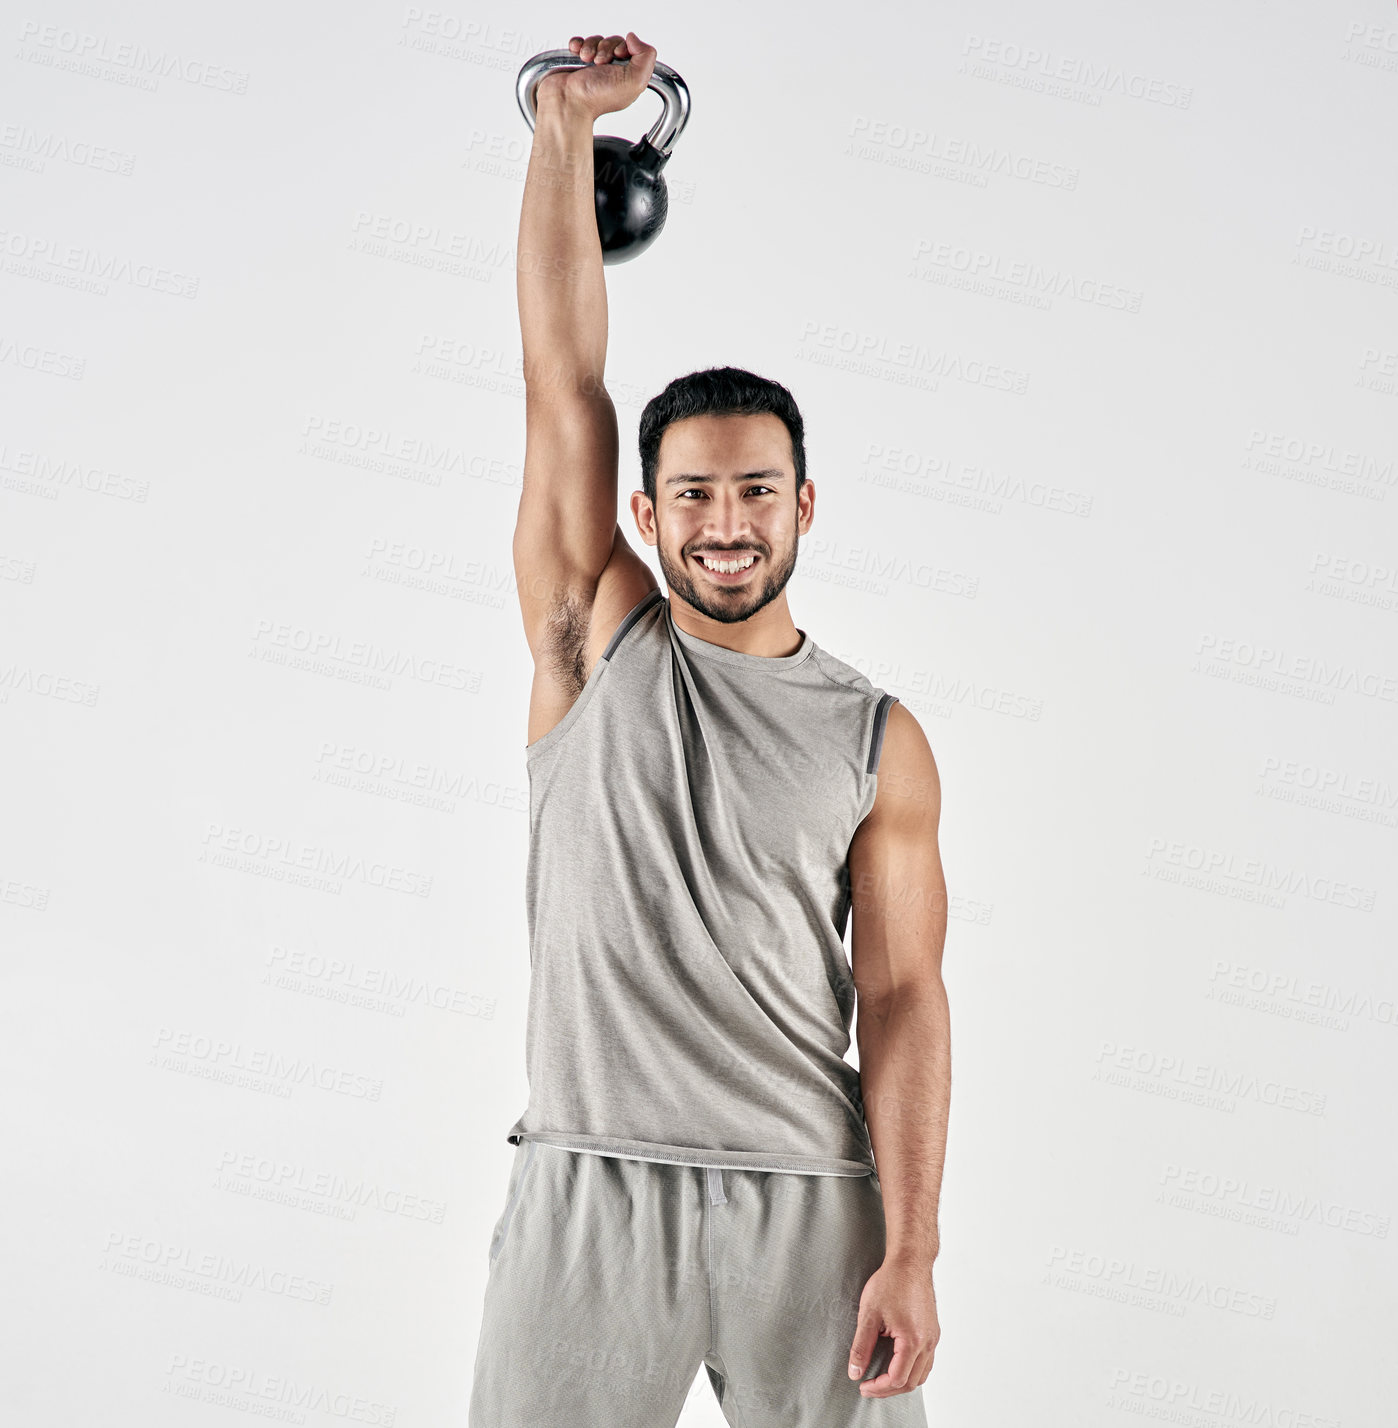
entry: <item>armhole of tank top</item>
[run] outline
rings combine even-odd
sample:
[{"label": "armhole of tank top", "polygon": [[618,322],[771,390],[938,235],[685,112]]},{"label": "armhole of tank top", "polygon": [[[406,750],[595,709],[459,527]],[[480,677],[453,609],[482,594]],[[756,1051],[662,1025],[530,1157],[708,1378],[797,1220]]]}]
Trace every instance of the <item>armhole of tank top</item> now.
[{"label": "armhole of tank top", "polygon": [[893,703],[898,702],[897,696],[883,691],[875,707],[870,742],[865,772],[869,775],[877,775],[889,711]]},{"label": "armhole of tank top", "polygon": [[662,598],[661,591],[657,588],[651,590],[624,616],[600,658],[603,662],[609,660],[629,630],[654,602]]},{"label": "armhole of tank top", "polygon": [[586,705],[590,701],[607,666],[626,635],[654,602],[662,598],[659,589],[648,592],[622,619],[607,646],[596,662],[577,698],[558,722],[538,739],[525,747],[526,763],[555,746],[581,715]]}]

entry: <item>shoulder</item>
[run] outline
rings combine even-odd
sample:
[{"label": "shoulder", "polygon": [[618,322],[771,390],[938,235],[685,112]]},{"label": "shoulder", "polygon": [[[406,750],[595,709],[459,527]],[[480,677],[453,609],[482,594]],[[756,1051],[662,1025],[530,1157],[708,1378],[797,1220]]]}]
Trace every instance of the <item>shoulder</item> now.
[{"label": "shoulder", "polygon": [[813,640],[812,662],[822,675],[833,684],[852,690],[864,695],[878,697],[881,692],[859,670],[834,656]]},{"label": "shoulder", "polygon": [[610,658],[634,625],[661,603],[662,595],[654,576],[620,535],[619,531],[612,559],[604,570],[593,595],[583,634],[583,665],[585,677],[601,659]]},{"label": "shoulder", "polygon": [[888,706],[878,770],[878,787],[870,818],[908,820],[930,824],[935,829],[940,813],[941,791],[939,770],[930,744],[918,719],[902,702],[895,702]]}]

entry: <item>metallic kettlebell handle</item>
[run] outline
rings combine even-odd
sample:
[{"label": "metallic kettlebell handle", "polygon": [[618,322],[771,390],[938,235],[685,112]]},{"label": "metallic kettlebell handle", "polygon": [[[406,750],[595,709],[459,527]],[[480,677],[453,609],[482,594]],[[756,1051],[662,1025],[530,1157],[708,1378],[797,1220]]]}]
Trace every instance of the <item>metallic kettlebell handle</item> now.
[{"label": "metallic kettlebell handle", "polygon": [[[687,123],[690,112],[690,96],[685,81],[670,67],[657,60],[647,88],[661,95],[664,106],[662,114],[644,138],[664,159],[668,159],[674,144]],[[531,130],[535,128],[537,115],[536,88],[543,76],[552,70],[590,68],[593,62],[580,60],[570,49],[542,51],[526,61],[517,78],[517,97],[522,112]],[[611,64],[630,64],[630,59],[613,59]]]}]

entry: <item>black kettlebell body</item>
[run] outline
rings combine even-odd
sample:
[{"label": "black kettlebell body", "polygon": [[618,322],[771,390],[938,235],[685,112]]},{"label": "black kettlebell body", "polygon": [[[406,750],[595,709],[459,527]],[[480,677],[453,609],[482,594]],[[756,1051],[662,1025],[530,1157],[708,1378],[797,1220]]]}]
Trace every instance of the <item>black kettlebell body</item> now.
[{"label": "black kettlebell body", "polygon": [[604,263],[611,265],[629,260],[644,252],[658,236],[668,215],[668,193],[662,170],[667,160],[644,138],[637,142],[613,136],[594,136],[594,181],[597,222]]}]

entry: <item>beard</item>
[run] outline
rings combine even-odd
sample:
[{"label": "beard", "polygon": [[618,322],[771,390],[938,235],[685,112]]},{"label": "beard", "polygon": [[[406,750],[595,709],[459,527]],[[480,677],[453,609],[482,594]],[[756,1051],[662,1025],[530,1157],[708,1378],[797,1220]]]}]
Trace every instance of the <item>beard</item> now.
[{"label": "beard", "polygon": [[[663,575],[672,595],[677,595],[698,612],[719,623],[739,623],[751,617],[779,596],[794,572],[798,554],[799,534],[793,522],[792,541],[786,558],[778,564],[773,564],[769,550],[760,546],[746,547],[761,557],[753,572],[743,583],[727,586],[707,581],[688,554],[681,552],[678,565],[666,553],[663,539],[657,542],[658,556]],[[691,548],[704,549],[704,543],[696,540]]]}]

